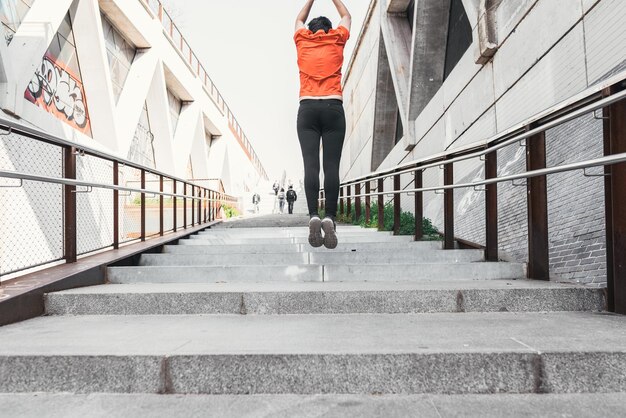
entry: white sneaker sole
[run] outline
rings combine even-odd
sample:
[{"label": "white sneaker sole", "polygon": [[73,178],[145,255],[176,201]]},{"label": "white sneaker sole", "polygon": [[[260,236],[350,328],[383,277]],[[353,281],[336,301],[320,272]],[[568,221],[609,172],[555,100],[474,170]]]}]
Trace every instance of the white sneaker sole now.
[{"label": "white sneaker sole", "polygon": [[319,218],[312,218],[309,223],[309,234],[308,241],[311,246],[315,248],[321,247],[324,243],[324,239],[321,232],[322,222]]},{"label": "white sneaker sole", "polygon": [[326,248],[331,249],[335,249],[338,244],[338,238],[334,227],[334,223],[329,218],[328,222],[326,219],[321,223],[324,234],[324,241],[323,243]]}]

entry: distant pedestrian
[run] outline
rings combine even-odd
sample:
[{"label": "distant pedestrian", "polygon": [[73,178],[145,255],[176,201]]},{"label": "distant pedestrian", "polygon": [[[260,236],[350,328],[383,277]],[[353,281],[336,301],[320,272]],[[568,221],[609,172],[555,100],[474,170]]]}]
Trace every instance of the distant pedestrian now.
[{"label": "distant pedestrian", "polygon": [[297,201],[297,194],[294,189],[293,191],[293,187],[291,184],[286,194],[286,199],[288,203],[288,212],[289,214],[293,214],[293,209],[295,201]]},{"label": "distant pedestrian", "polygon": [[280,191],[277,196],[278,196],[279,204],[279,210],[281,214],[284,213],[284,208],[286,196],[284,188],[281,188]]},{"label": "distant pedestrian", "polygon": [[259,205],[261,198],[259,194],[255,192],[252,198],[252,202],[254,206],[254,209],[255,213],[259,213]]},{"label": "distant pedestrian", "polygon": [[272,187],[273,191],[274,191],[275,195],[278,195],[279,189],[280,187],[278,181],[275,181]]}]

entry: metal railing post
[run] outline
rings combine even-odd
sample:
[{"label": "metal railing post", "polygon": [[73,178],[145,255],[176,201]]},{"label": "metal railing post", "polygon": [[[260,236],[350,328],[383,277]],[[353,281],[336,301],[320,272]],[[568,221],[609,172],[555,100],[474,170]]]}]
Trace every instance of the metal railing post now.
[{"label": "metal railing post", "polygon": [[352,189],[350,185],[348,185],[346,189],[346,214],[349,218],[350,217],[352,210],[352,198],[350,197],[352,192],[351,191]]},{"label": "metal railing post", "polygon": [[[498,248],[498,190],[497,183],[486,185],[485,190],[486,243],[485,250],[485,261],[494,262],[499,261]],[[486,154],[485,159],[485,179],[497,178],[498,159],[497,151]]]},{"label": "metal railing post", "polygon": [[371,195],[370,197],[371,189],[371,183],[370,181],[366,181],[365,188],[365,192],[366,196],[365,199],[365,220],[366,224],[369,224],[371,220]]},{"label": "metal railing post", "polygon": [[342,216],[345,215],[345,211],[343,194],[343,187],[340,187],[339,192],[339,212]]},{"label": "metal railing post", "polygon": [[[65,204],[64,213],[64,256],[67,263],[74,263],[77,259],[77,209],[76,186],[65,185],[64,188],[64,200]],[[64,150],[64,177],[70,179],[76,179],[76,148],[67,146]]]},{"label": "metal railing post", "polygon": [[[173,232],[177,232],[177,198],[175,195],[173,198]],[[173,194],[176,195],[177,193],[177,181],[173,179]]]},{"label": "metal railing post", "polygon": [[[164,196],[162,195],[159,198],[159,235],[162,236],[164,235]],[[162,194],[164,192],[164,179],[162,175],[160,175],[159,178],[159,190]]]},{"label": "metal railing post", "polygon": [[377,187],[378,197],[377,205],[378,207],[378,230],[383,232],[384,228],[384,196],[382,193],[384,190],[384,179],[379,177]]},{"label": "metal railing post", "polygon": [[198,188],[198,199],[199,197],[197,204],[197,223],[198,225],[202,224],[202,204],[203,202],[201,198],[202,198],[202,189],[199,185]]},{"label": "metal railing post", "polygon": [[[444,192],[444,249],[450,250],[455,248],[454,229],[454,189],[446,189]],[[444,166],[444,185],[454,185],[454,170],[453,163],[449,163]]]},{"label": "metal railing post", "polygon": [[[539,280],[549,280],[549,255],[547,181],[546,176],[539,176],[527,179],[528,232],[528,245],[529,253],[528,278]],[[542,169],[546,168],[546,155],[545,132],[529,137],[526,143],[526,161],[527,171]],[[536,126],[530,125],[527,129],[532,129]]]},{"label": "metal railing post", "polygon": [[[119,190],[113,190],[113,249],[119,249]],[[119,186],[119,164],[117,161],[113,161],[113,185]]]},{"label": "metal railing post", "polygon": [[320,202],[320,208],[321,210],[325,210],[326,206],[326,200],[325,202],[326,196],[325,190],[322,190],[321,192],[321,196],[322,198]]},{"label": "metal railing post", "polygon": [[393,235],[400,235],[401,217],[401,195],[399,192],[401,189],[401,179],[399,174],[395,174],[393,179],[394,181],[394,190],[395,192],[393,198],[393,210],[394,216]]},{"label": "metal railing post", "polygon": [[355,218],[358,222],[361,216],[361,197],[358,196],[361,194],[361,184],[359,183],[355,185],[355,195],[358,197],[355,197]]},{"label": "metal railing post", "polygon": [[[415,241],[423,240],[423,192],[416,192],[414,196],[415,222]],[[419,169],[415,171],[414,178],[414,187],[418,189],[423,187],[423,171]]]},{"label": "metal railing post", "polygon": [[[146,195],[142,191],[140,201],[141,208],[140,223],[140,237],[141,241],[145,241],[146,237]],[[141,189],[145,191],[146,185],[146,174],[143,168],[141,171]]]},{"label": "metal railing post", "polygon": [[[608,311],[626,315],[626,162],[605,167],[605,208],[606,217],[607,297]],[[626,101],[621,101],[612,105],[604,110],[604,143],[605,155],[617,154],[626,152]],[[613,91],[618,89],[614,86]]]},{"label": "metal railing post", "polygon": [[183,229],[187,229],[187,197],[186,199],[187,191],[187,183],[183,182],[183,195],[185,196],[183,199]]},{"label": "metal railing post", "polygon": [[[195,200],[193,199],[192,198],[190,203],[191,205],[191,226],[193,227],[195,224]],[[195,186],[193,185],[191,185],[191,196],[194,197],[195,197]]]},{"label": "metal railing post", "polygon": [[209,209],[209,201],[205,199],[208,199],[208,189],[204,188],[204,198],[205,200],[203,201],[204,205],[204,223],[207,223],[209,220],[209,213],[208,215]]}]

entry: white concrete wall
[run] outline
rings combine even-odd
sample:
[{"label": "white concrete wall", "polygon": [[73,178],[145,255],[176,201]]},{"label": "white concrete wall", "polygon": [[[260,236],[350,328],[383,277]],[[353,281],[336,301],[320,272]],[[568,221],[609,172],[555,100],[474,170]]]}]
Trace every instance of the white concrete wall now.
[{"label": "white concrete wall", "polygon": [[[155,14],[140,0],[36,0],[8,46],[4,42],[4,28],[0,25],[0,106],[0,126],[5,118],[75,143],[77,147],[86,146],[126,159],[145,102],[147,106],[154,143],[156,169],[186,180],[188,163],[191,157],[194,179],[221,179],[227,194],[238,196],[255,187],[262,176],[249,155],[255,152],[239,142],[243,133],[235,134],[226,107],[216,101],[195,68],[191,67],[186,57],[177,49]],[[62,187],[27,182],[23,188],[0,188],[0,236],[0,274],[60,258],[63,251]],[[24,98],[24,93],[67,12],[71,17],[91,128],[92,137],[84,134]],[[63,175],[60,148],[15,135],[0,137],[0,169],[59,177]],[[80,253],[111,245],[113,241],[112,191],[95,190],[91,193],[78,195],[78,248]],[[123,36],[138,49],[119,100],[115,101],[101,19],[103,12]],[[78,176],[81,180],[112,183],[112,165],[97,159],[78,156],[77,161]],[[177,128],[173,131],[167,97],[168,88],[184,101]],[[132,220],[122,220],[123,230],[136,228]],[[207,135],[220,137],[213,149],[209,149],[211,142],[206,140]],[[15,183],[0,178],[0,186]]]},{"label": "white concrete wall", "polygon": [[[438,91],[419,115],[408,122],[414,126],[412,131],[405,128],[405,135],[377,169],[382,169],[452,150],[480,145],[495,135],[521,128],[529,119],[565,101],[573,101],[586,91],[626,78],[626,1],[619,0],[503,0],[495,11],[497,51],[484,65],[476,63],[481,50],[478,21],[484,14],[484,1],[464,0],[474,35],[473,43]],[[602,283],[605,279],[603,247],[603,215],[597,213],[603,194],[603,188],[577,174],[572,176],[554,177],[549,198],[550,214],[551,270],[556,274],[581,281]],[[402,2],[393,0],[372,0],[371,24],[364,29],[361,42],[344,81],[347,113],[354,120],[368,119],[362,128],[359,124],[349,127],[341,179],[347,180],[370,172],[372,127],[375,115],[364,103],[376,102],[375,60],[370,60],[370,49],[362,47],[382,33],[386,45],[403,44],[406,40],[396,40],[388,22],[385,5]],[[572,122],[566,127],[549,131],[548,162],[553,165],[595,157],[602,153],[602,128],[590,115]],[[503,184],[499,189],[500,222],[499,222],[501,254],[526,262],[526,188]],[[477,243],[484,242],[484,195],[471,189],[455,192],[456,235]],[[499,152],[499,175],[523,171],[525,167],[524,149],[516,145]],[[460,183],[484,177],[483,163],[477,160],[455,165],[455,180]],[[425,214],[437,227],[443,228],[442,196],[427,192],[424,197]],[[424,172],[424,187],[437,186],[443,182],[441,169],[435,168]],[[389,59],[395,86],[400,86],[408,78],[401,68],[394,68],[397,59]],[[412,196],[402,195],[403,210],[413,210]],[[584,199],[567,199],[568,196],[584,196]],[[399,108],[406,108],[399,97]],[[582,220],[580,214],[592,214]],[[577,254],[573,261],[571,254],[572,250]],[[392,187],[388,180],[384,188]]]},{"label": "white concrete wall", "polygon": [[[77,143],[95,147],[124,158],[126,158],[144,101],[148,101],[152,130],[155,135],[155,150],[158,169],[182,178],[186,177],[187,162],[192,156],[195,178],[211,178],[220,176],[219,167],[211,167],[203,156],[208,155],[204,132],[224,136],[230,154],[238,157],[238,169],[233,173],[232,184],[225,184],[228,193],[235,195],[243,191],[242,186],[259,175],[230,130],[227,118],[205,90],[202,81],[169,39],[159,21],[143,4],[142,0],[66,0],[53,2],[36,0],[10,45],[0,48],[0,60],[8,78],[0,85],[0,107],[20,117],[20,122]],[[76,131],[23,98],[24,91],[68,9],[71,14],[81,70],[92,129],[93,138]],[[119,102],[115,104],[100,15],[102,10],[127,40],[142,48],[134,62]],[[186,102],[193,102],[183,110],[177,132],[172,134],[167,104],[166,88],[173,90]]]}]

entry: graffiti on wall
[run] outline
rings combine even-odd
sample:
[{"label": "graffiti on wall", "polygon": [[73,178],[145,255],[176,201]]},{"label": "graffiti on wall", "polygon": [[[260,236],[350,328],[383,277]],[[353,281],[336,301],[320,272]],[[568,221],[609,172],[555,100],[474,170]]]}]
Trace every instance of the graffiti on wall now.
[{"label": "graffiti on wall", "polygon": [[35,73],[25,92],[24,97],[31,102],[51,113],[74,128],[87,135],[91,136],[91,130],[82,82],[79,78],[71,74],[63,64],[58,62],[51,55],[46,55],[43,59],[40,67]]}]

